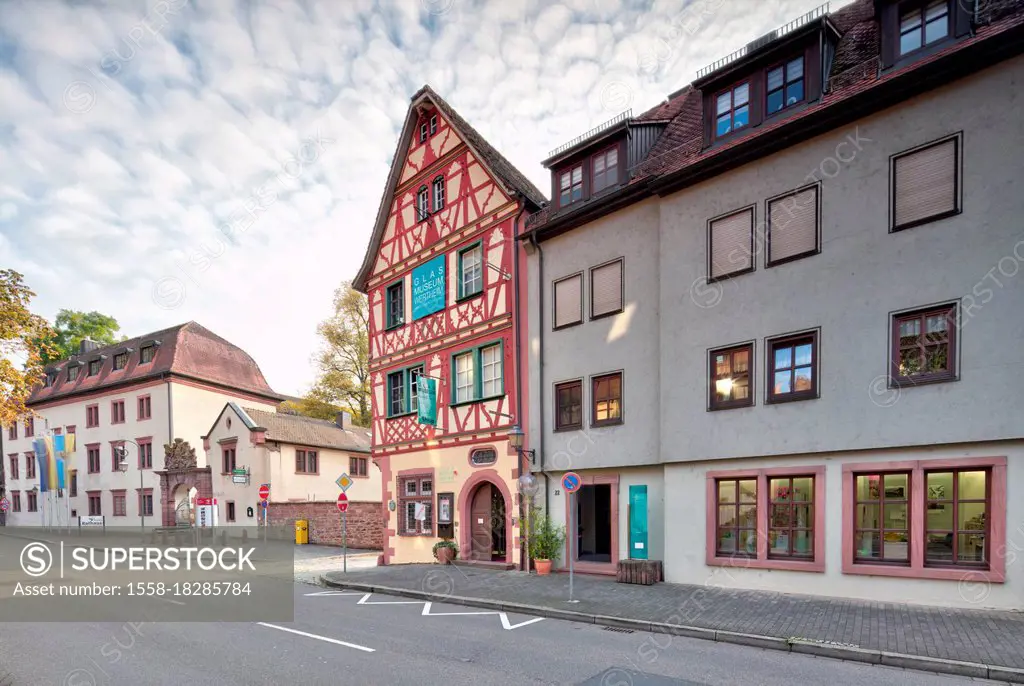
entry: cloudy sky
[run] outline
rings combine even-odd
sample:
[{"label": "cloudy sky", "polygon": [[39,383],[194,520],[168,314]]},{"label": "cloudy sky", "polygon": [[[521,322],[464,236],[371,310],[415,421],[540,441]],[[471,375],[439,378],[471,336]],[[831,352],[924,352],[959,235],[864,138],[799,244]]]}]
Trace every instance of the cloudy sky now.
[{"label": "cloudy sky", "polygon": [[638,114],[691,81],[696,70],[820,4],[817,0],[415,0],[0,0],[0,268],[15,268],[36,292],[35,311],[51,319],[60,308],[101,311],[117,318],[125,334],[136,335],[194,319],[253,354],[275,391],[300,395],[313,381],[311,358],[317,350],[316,324],[330,314],[332,291],[353,276],[362,260],[410,95],[427,82],[542,189],[549,187],[540,163],[547,151],[631,107]]}]

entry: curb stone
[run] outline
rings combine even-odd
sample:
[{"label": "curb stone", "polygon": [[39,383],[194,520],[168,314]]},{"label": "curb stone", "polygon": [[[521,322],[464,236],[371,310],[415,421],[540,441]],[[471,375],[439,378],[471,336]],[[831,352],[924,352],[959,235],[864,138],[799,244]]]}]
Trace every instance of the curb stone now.
[{"label": "curb stone", "polygon": [[460,596],[447,596],[402,588],[355,582],[337,581],[321,576],[322,583],[327,587],[385,594],[430,601],[471,606],[583,623],[634,629],[645,632],[669,634],[698,639],[870,664],[878,664],[929,673],[936,673],[1024,684],[1024,669],[882,651],[825,642],[726,631],[578,612],[543,606]]}]

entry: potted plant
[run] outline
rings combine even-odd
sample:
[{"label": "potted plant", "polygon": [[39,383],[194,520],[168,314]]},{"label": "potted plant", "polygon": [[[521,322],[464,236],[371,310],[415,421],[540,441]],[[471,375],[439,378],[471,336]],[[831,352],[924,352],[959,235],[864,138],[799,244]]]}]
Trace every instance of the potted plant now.
[{"label": "potted plant", "polygon": [[442,564],[449,565],[458,555],[459,550],[456,543],[452,540],[446,538],[434,544],[432,551],[436,560]]},{"label": "potted plant", "polygon": [[557,558],[562,549],[565,539],[565,528],[554,524],[547,515],[542,515],[534,512],[531,516],[530,538],[529,542],[530,554],[538,575],[546,575],[550,574],[553,559]]}]

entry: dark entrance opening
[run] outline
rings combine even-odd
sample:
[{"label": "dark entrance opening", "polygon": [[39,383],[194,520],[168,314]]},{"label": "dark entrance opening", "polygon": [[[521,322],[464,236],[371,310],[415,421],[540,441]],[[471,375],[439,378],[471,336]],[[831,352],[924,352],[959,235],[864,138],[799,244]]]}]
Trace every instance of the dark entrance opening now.
[{"label": "dark entrance opening", "polygon": [[611,563],[611,537],[612,533],[611,510],[611,484],[606,484],[584,485],[577,494],[577,518],[578,526],[577,559],[581,561]]},{"label": "dark entrance opening", "polygon": [[507,562],[506,527],[506,506],[504,498],[500,490],[489,483],[483,483],[475,490],[471,503],[471,559],[483,561],[496,561]]}]

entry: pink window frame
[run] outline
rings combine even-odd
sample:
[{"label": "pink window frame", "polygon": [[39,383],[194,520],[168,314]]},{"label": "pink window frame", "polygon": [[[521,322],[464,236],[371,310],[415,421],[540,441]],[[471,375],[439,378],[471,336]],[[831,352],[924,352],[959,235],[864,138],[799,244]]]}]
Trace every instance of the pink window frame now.
[{"label": "pink window frame", "polygon": [[[825,572],[825,522],[826,500],[825,466],[818,465],[805,467],[796,466],[765,469],[710,471],[706,473],[706,564],[710,566],[797,571],[820,573]],[[769,479],[777,477],[795,477],[811,475],[814,479],[814,510],[813,559],[807,560],[770,558],[768,545]],[[756,479],[757,485],[756,505],[757,509],[757,548],[755,557],[721,556],[717,555],[717,483],[718,479]]]},{"label": "pink window frame", "polygon": [[[1003,456],[844,464],[842,480],[843,531],[842,574],[962,581],[967,579],[1004,584],[1006,563],[1007,458]],[[991,472],[989,515],[989,570],[982,570],[965,567],[944,567],[925,566],[924,538],[925,534],[925,471],[984,468]],[[910,472],[910,565],[888,565],[876,563],[857,563],[854,559],[854,473]]]}]

